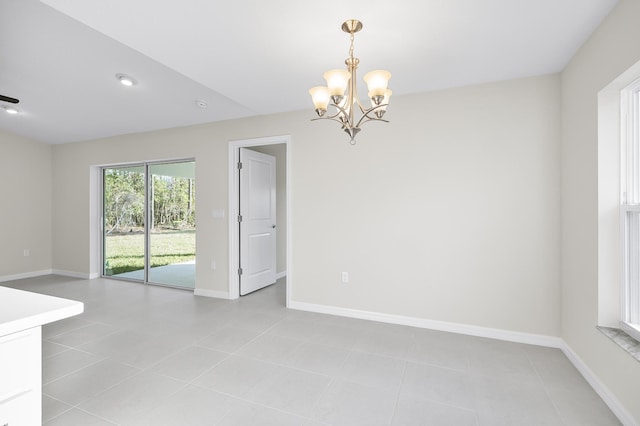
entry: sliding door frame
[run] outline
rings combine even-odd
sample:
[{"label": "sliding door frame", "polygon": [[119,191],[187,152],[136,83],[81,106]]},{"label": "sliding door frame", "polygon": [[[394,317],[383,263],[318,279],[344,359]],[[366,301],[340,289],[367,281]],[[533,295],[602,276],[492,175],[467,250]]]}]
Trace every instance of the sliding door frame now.
[{"label": "sliding door frame", "polygon": [[[99,167],[100,182],[100,224],[100,277],[145,284],[191,290],[195,290],[181,286],[149,281],[150,269],[150,240],[151,236],[149,219],[153,214],[153,195],[150,190],[152,186],[151,178],[149,172],[150,166],[179,163],[188,163],[193,162],[195,168],[195,158],[181,158],[177,159],[149,161],[127,163],[119,163],[107,165],[103,165]],[[106,243],[105,226],[105,170],[117,168],[126,168],[128,167],[143,167],[144,171],[144,262],[143,280],[110,275],[106,275],[105,248]]]}]

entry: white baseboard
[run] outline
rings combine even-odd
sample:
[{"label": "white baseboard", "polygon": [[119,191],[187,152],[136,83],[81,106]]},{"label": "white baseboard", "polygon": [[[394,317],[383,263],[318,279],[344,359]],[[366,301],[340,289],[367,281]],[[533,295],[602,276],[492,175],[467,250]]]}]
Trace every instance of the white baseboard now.
[{"label": "white baseboard", "polygon": [[287,274],[286,270],[281,272],[280,272],[276,274],[276,280],[278,280],[282,278],[287,276]]},{"label": "white baseboard", "polygon": [[563,342],[561,338],[552,336],[534,334],[469,325],[389,314],[366,311],[323,305],[311,304],[302,302],[290,301],[290,308],[300,310],[334,315],[369,320],[381,322],[449,332],[508,341],[549,347],[560,348]]},{"label": "white baseboard", "polygon": [[194,295],[197,296],[209,297],[213,298],[217,298],[229,300],[230,298],[229,293],[225,291],[208,290],[195,288],[197,289],[194,290]]},{"label": "white baseboard", "polygon": [[624,426],[638,426],[632,415],[628,412],[620,402],[600,380],[587,365],[567,343],[563,340],[560,348],[571,362],[595,391],[603,400],[606,404],[617,417]]},{"label": "white baseboard", "polygon": [[86,279],[91,279],[91,275],[90,274],[73,271],[68,271],[64,270],[54,269],[52,272],[53,274],[63,276],[75,278]]},{"label": "white baseboard", "polygon": [[24,273],[9,275],[4,276],[0,276],[0,282],[4,282],[28,278],[32,278],[40,276],[49,275],[53,273],[53,269],[47,269],[45,270],[35,271]]}]

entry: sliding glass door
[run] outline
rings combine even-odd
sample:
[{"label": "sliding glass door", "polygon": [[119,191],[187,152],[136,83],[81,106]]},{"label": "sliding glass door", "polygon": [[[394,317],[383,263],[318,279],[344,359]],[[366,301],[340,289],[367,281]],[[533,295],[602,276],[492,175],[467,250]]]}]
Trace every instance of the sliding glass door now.
[{"label": "sliding glass door", "polygon": [[148,277],[149,282],[193,288],[195,281],[195,194],[194,162],[185,163],[155,164],[148,166],[150,199],[149,230],[149,245],[150,267]]},{"label": "sliding glass door", "polygon": [[145,258],[145,166],[129,166],[121,167],[103,168],[103,239],[104,275],[139,280],[144,280]]},{"label": "sliding glass door", "polygon": [[191,161],[183,161],[107,167],[103,168],[103,276],[185,288],[195,288],[195,163]]}]

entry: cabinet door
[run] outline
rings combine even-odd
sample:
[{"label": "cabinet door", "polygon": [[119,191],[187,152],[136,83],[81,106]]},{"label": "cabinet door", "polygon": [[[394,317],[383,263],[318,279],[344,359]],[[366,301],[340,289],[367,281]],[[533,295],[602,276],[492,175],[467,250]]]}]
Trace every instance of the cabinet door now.
[{"label": "cabinet door", "polygon": [[13,399],[0,403],[0,426],[39,426],[41,423],[41,410],[33,408],[34,403],[38,403],[41,400],[39,396],[35,395],[35,391],[29,391]]},{"label": "cabinet door", "polygon": [[19,426],[41,425],[41,326],[0,337],[0,398],[0,426]]}]

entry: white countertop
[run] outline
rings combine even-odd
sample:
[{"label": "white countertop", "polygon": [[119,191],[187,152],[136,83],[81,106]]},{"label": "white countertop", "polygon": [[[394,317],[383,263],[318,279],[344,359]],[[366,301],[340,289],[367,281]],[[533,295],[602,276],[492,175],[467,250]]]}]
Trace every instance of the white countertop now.
[{"label": "white countertop", "polygon": [[84,305],[82,302],[45,295],[0,286],[0,336],[3,336],[63,319],[80,314],[84,311]]}]

